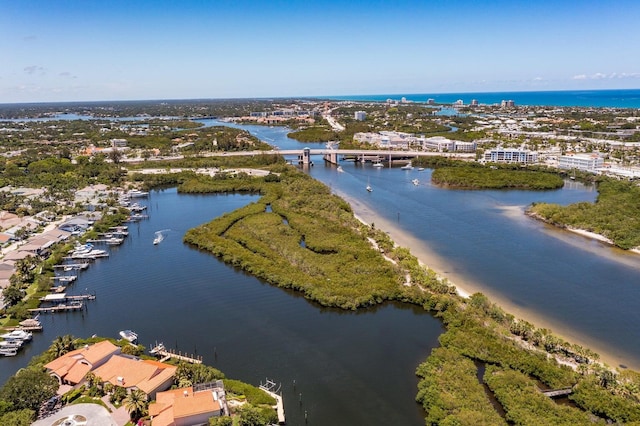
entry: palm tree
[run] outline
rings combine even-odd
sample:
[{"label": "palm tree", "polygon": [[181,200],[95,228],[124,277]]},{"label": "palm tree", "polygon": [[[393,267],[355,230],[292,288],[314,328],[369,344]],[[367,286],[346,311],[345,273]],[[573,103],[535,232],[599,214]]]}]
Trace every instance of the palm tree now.
[{"label": "palm tree", "polygon": [[122,401],[125,408],[130,414],[130,418],[136,420],[144,415],[147,411],[148,403],[147,399],[147,395],[142,391],[138,389],[135,389],[128,394]]},{"label": "palm tree", "polygon": [[66,335],[64,336],[58,336],[54,341],[51,347],[51,349],[56,358],[61,356],[71,351],[76,349],[76,343],[72,335]]}]

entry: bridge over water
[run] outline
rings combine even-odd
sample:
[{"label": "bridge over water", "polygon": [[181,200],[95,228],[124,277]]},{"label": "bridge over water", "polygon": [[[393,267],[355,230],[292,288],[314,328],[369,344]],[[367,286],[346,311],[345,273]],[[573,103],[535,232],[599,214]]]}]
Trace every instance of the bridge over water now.
[{"label": "bridge over water", "polygon": [[[338,164],[340,156],[349,158],[359,162],[383,162],[391,164],[394,162],[401,163],[409,163],[413,158],[420,157],[439,156],[467,160],[471,160],[475,159],[475,153],[465,153],[433,152],[402,150],[373,150],[351,149],[340,149],[324,148],[320,149],[302,148],[304,149],[274,150],[235,151],[213,152],[200,153],[199,155],[206,157],[229,156],[283,155],[292,156],[297,156],[297,160],[299,164],[312,164],[311,157],[320,155],[324,160],[333,164]],[[165,157],[152,157],[146,160],[139,158],[122,159],[123,162],[136,163],[147,161],[175,160],[184,158],[183,154]]]},{"label": "bridge over water", "polygon": [[299,164],[312,164],[311,157],[321,155],[325,161],[335,164],[337,164],[340,156],[345,157],[351,157],[354,161],[363,162],[402,162],[406,163],[417,157],[442,156],[452,158],[472,160],[475,159],[475,153],[456,153],[397,150],[373,150],[351,149],[338,149],[324,148],[320,149],[302,148],[304,149],[260,151],[254,151],[218,153],[207,154],[212,156],[223,155],[231,156],[269,154],[273,154],[297,156]]}]

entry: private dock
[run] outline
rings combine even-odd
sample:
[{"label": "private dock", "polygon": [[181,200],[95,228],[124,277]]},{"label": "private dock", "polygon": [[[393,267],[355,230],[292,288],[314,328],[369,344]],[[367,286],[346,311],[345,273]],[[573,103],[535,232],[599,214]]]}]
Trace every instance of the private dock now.
[{"label": "private dock", "polygon": [[177,352],[171,349],[166,349],[163,344],[158,344],[150,350],[150,353],[155,355],[161,357],[160,361],[162,362],[167,360],[171,358],[195,364],[202,364],[202,356],[188,355],[187,353],[183,354],[179,351]]},{"label": "private dock", "polygon": [[91,239],[87,240],[87,242],[92,243],[104,243],[110,245],[118,245],[124,242],[124,238],[122,237],[110,237],[112,238],[95,239]]},{"label": "private dock", "polygon": [[36,308],[29,309],[29,312],[46,313],[53,313],[58,312],[73,311],[82,310],[83,306],[84,306],[82,302],[74,302],[69,304],[62,304],[48,307],[44,307]]},{"label": "private dock", "polygon": [[56,269],[62,269],[66,271],[77,270],[83,270],[88,268],[89,264],[88,262],[84,262],[82,263],[74,263],[66,264],[54,265],[53,267]]},{"label": "private dock", "polygon": [[51,277],[52,280],[66,283],[70,283],[76,280],[77,279],[77,275],[64,275],[62,276],[57,276]]},{"label": "private dock", "polygon": [[260,384],[259,388],[271,396],[276,400],[276,404],[274,407],[276,410],[278,418],[278,424],[285,424],[286,422],[282,396],[277,393],[281,388],[276,389],[276,383],[268,379],[267,378],[265,384]]},{"label": "private dock", "polygon": [[49,294],[45,296],[40,298],[41,301],[46,302],[51,302],[55,303],[71,301],[93,300],[97,299],[95,294],[71,295],[67,295],[64,293],[60,293],[58,294]]},{"label": "private dock", "polygon": [[8,331],[18,330],[31,331],[42,331],[43,327],[38,319],[38,315],[37,317],[24,320],[19,323],[19,326],[11,327],[6,327],[5,330]]}]

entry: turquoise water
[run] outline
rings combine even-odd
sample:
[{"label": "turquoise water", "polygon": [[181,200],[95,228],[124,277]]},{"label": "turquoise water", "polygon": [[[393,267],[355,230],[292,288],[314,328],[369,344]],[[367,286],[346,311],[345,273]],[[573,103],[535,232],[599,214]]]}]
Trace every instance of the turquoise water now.
[{"label": "turquoise water", "polygon": [[512,92],[444,93],[424,94],[390,94],[368,95],[338,96],[328,96],[324,99],[362,101],[386,101],[387,99],[400,100],[404,97],[407,101],[420,102],[425,102],[429,99],[434,99],[435,103],[450,104],[462,99],[466,105],[470,104],[471,100],[475,99],[481,104],[498,104],[503,100],[513,100],[516,105],[541,106],[568,106],[591,107],[624,108],[640,108],[640,89],[625,89],[623,90],[590,90],[568,91],[546,91]]}]

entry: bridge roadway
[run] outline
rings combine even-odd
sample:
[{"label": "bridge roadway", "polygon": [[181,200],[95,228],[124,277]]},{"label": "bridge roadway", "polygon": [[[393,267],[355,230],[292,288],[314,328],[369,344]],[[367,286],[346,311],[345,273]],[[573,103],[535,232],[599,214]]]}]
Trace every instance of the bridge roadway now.
[{"label": "bridge roadway", "polygon": [[[309,149],[309,155],[321,155],[326,159],[341,155],[350,155],[369,160],[376,156],[387,159],[405,159],[424,156],[442,156],[452,158],[471,160],[475,159],[476,153],[460,153],[413,151],[385,150],[339,149],[321,148],[323,149]],[[305,149],[301,149],[283,150],[277,149],[275,150],[234,151],[208,152],[200,153],[199,156],[206,157],[229,156],[245,156],[268,155],[296,155],[302,158]],[[147,161],[175,160],[185,158],[182,154],[181,155],[167,156],[152,157],[145,160],[141,158],[130,158],[122,159],[123,162],[135,163]]]},{"label": "bridge roadway", "polygon": [[[310,149],[310,155],[332,155],[330,154],[365,156],[403,157],[436,156],[441,156],[465,159],[475,159],[475,153],[457,153],[422,151],[377,150],[347,149],[335,149],[323,148],[321,149]],[[294,149],[292,150],[283,150],[251,151],[221,152],[202,153],[203,156],[251,156],[263,154],[298,155],[302,155],[305,149]]]}]

